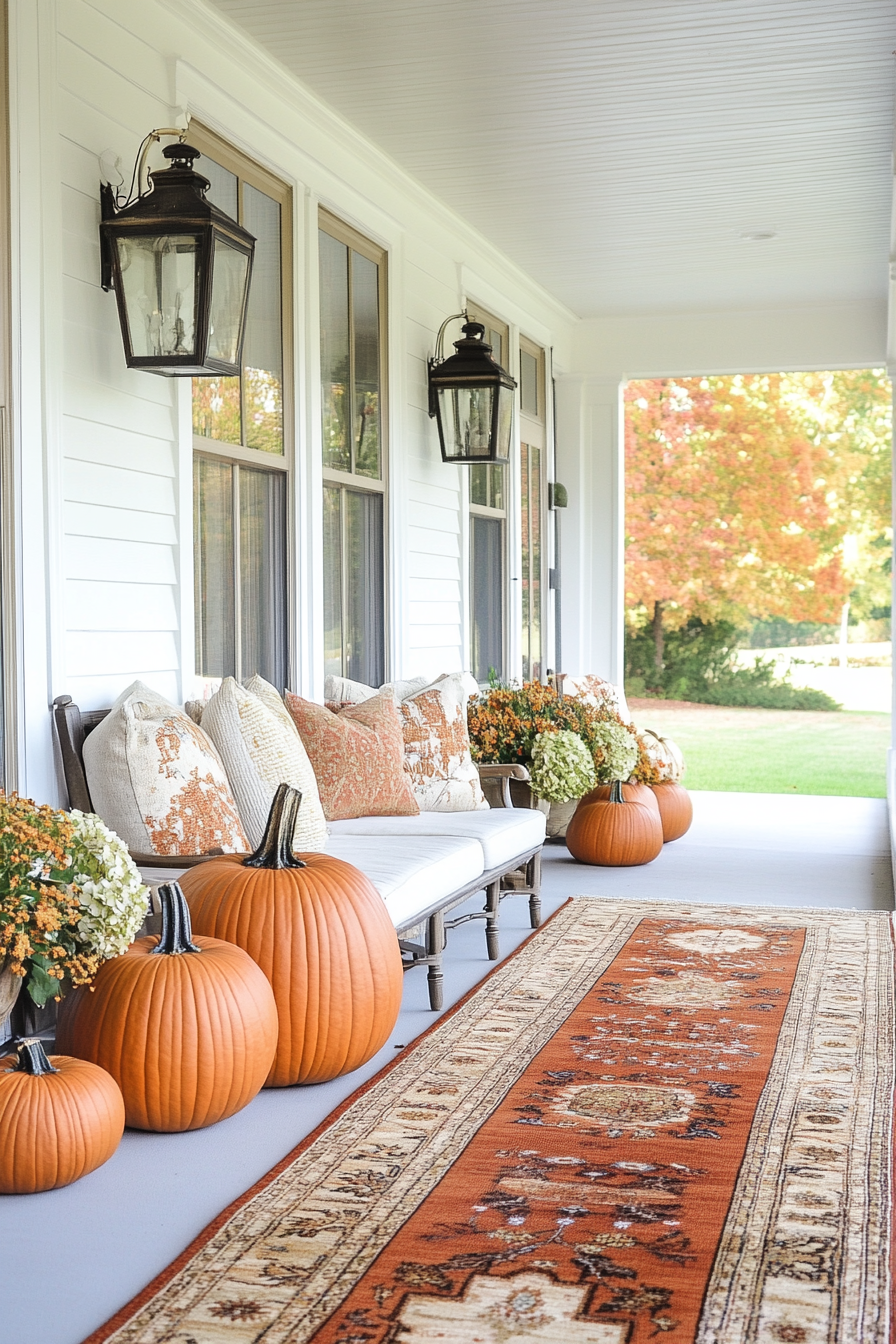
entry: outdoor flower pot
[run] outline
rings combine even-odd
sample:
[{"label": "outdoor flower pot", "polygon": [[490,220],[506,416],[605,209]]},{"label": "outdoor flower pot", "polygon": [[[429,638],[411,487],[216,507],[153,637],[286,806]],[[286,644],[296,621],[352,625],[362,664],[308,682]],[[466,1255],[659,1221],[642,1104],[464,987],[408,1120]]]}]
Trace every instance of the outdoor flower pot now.
[{"label": "outdoor flower pot", "polygon": [[4,966],[0,969],[0,1024],[2,1024],[10,1014],[18,998],[21,987],[24,982],[22,977],[14,975],[8,967]]}]

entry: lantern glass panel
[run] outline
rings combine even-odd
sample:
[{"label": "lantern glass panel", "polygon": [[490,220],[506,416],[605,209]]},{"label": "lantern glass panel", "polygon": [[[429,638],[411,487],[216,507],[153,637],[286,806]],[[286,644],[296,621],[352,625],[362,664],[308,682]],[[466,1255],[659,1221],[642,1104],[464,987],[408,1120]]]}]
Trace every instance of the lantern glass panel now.
[{"label": "lantern glass panel", "polygon": [[240,326],[245,296],[249,264],[248,254],[236,248],[220,237],[215,237],[208,351],[208,358],[231,364],[238,364],[240,353]]},{"label": "lantern glass panel", "polygon": [[473,460],[489,458],[489,443],[491,434],[494,391],[493,387],[461,387],[457,388],[439,388],[438,392],[445,449],[447,457]]},{"label": "lantern glass panel", "polygon": [[513,418],[514,390],[502,385],[499,391],[499,399],[496,436],[497,440],[495,458],[508,460],[510,456],[511,439]]},{"label": "lantern glass panel", "polygon": [[196,346],[198,288],[196,278],[200,254],[201,238],[197,235],[140,235],[116,239],[132,356],[173,356],[186,357],[194,354]]}]

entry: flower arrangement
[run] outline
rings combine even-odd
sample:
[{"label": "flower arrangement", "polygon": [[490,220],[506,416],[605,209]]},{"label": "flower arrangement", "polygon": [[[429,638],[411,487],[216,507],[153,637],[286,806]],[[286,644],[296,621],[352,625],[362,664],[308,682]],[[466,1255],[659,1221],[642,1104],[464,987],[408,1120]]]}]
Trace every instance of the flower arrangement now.
[{"label": "flower arrangement", "polygon": [[[620,768],[622,745],[627,739],[633,744],[632,769],[638,760],[637,732],[634,727],[623,722],[615,710],[607,705],[589,704],[576,697],[560,696],[553,687],[527,681],[521,687],[496,684],[476,700],[470,701],[468,723],[473,760],[485,763],[528,763],[532,761],[535,741],[539,734],[566,730],[578,735],[592,755],[597,780],[602,782],[618,776],[607,772]],[[608,737],[601,731],[603,725],[611,725],[618,731]]]},{"label": "flower arrangement", "polygon": [[73,879],[78,892],[80,915],[77,927],[78,937],[103,961],[119,956],[129,947],[146,916],[148,903],[148,892],[124,842],[96,816],[72,809],[71,815],[76,826],[72,847]]},{"label": "flower arrangement", "polygon": [[546,731],[537,735],[534,742],[530,767],[531,790],[539,797],[551,802],[562,803],[577,799],[594,787],[596,778],[593,758],[581,737],[570,730],[563,729],[556,731]]},{"label": "flower arrangement", "polygon": [[600,783],[607,783],[617,780],[628,780],[639,761],[640,749],[636,733],[632,732],[626,724],[608,721],[595,725],[589,744],[593,752],[596,774]]},{"label": "flower arrangement", "polygon": [[0,793],[0,968],[26,981],[25,988],[35,1005],[43,1006],[50,997],[61,998],[62,981],[68,980],[73,986],[89,984],[102,962],[126,949],[146,915],[148,894],[123,843],[95,817],[78,812],[66,814],[18,795]]}]

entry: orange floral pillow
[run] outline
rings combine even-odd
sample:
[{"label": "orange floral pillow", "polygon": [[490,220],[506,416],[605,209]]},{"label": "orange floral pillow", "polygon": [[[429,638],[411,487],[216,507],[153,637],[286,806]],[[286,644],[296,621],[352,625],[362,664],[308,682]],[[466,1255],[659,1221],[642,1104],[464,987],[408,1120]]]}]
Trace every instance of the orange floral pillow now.
[{"label": "orange floral pillow", "polygon": [[419,810],[409,778],[404,769],[404,742],[400,717],[392,693],[379,694],[337,713],[286,691],[285,701],[307,751],[318,783],[324,814],[328,821],[380,815],[417,815]]}]

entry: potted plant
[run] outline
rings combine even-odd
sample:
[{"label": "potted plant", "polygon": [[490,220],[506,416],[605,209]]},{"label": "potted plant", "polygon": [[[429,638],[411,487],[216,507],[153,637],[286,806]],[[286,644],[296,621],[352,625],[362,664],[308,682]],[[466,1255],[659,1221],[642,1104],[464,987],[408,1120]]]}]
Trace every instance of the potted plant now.
[{"label": "potted plant", "polygon": [[547,834],[549,838],[559,838],[563,836],[580,798],[594,786],[596,775],[593,756],[579,734],[567,729],[540,732],[535,738],[529,770],[531,789],[539,803],[547,803]]},{"label": "potted plant", "polygon": [[123,842],[96,817],[76,810],[68,814],[19,796],[0,792],[0,1023],[7,1019],[22,989],[35,1007],[41,1008],[51,999],[60,999],[65,986],[90,984],[101,963],[127,950],[148,912],[148,892]]},{"label": "potted plant", "polygon": [[[522,764],[531,771],[536,740],[541,734],[568,731],[579,737],[592,757],[596,782],[608,781],[614,777],[613,771],[628,764],[627,777],[639,762],[641,749],[636,729],[623,721],[609,704],[589,704],[575,696],[560,696],[553,687],[530,681],[517,686],[495,681],[480,697],[471,701],[468,711],[468,724],[473,759],[479,763]],[[511,789],[515,804],[524,807],[537,806],[538,791],[529,783],[513,780]],[[560,821],[556,829],[549,823],[552,833],[562,836],[564,828]]]}]

